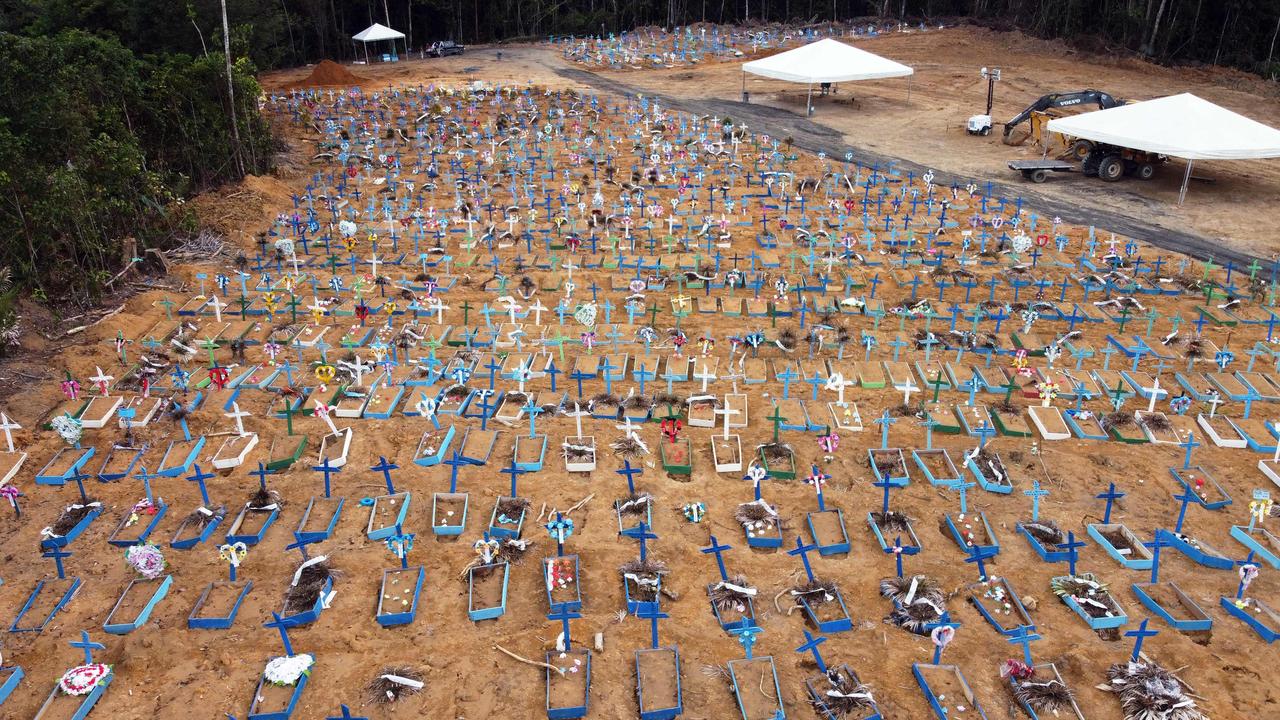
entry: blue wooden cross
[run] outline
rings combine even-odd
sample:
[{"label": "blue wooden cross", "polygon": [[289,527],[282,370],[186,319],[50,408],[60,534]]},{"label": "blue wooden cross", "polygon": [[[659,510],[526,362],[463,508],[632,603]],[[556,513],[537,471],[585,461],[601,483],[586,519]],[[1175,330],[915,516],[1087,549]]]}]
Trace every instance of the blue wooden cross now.
[{"label": "blue wooden cross", "polygon": [[[936,623],[929,623],[925,625],[925,629],[930,632],[939,627],[950,627],[956,630],[963,625],[960,622],[952,620],[948,611],[944,610],[939,619]],[[941,645],[935,645],[933,660],[934,665],[940,664],[941,656],[943,649]]]},{"label": "blue wooden cross", "polygon": [[[1257,564],[1253,562],[1256,552],[1251,550],[1248,556],[1242,561],[1235,561],[1234,564],[1240,566],[1252,566],[1255,573],[1258,568]],[[1245,576],[1244,572],[1241,572],[1239,581],[1235,597],[1237,600],[1241,599],[1246,588]]]},{"label": "blue wooden cross", "polygon": [[1168,542],[1163,536],[1161,530],[1157,529],[1154,533],[1152,542],[1143,544],[1152,550],[1152,560],[1150,580],[1150,584],[1157,584],[1159,575],[1160,553],[1161,548],[1167,546]]},{"label": "blue wooden cross", "polygon": [[1022,647],[1024,656],[1024,663],[1029,667],[1034,667],[1033,661],[1030,649],[1030,644],[1043,638],[1037,633],[1034,625],[1021,625],[1008,633],[1007,643],[1020,645]]},{"label": "blue wooden cross", "polygon": [[577,619],[581,617],[581,613],[570,610],[567,604],[561,603],[556,606],[554,611],[547,616],[549,620],[562,622],[562,630],[564,637],[564,650],[568,652],[571,648],[570,629],[569,621],[572,619]]},{"label": "blue wooden cross", "polygon": [[1195,439],[1193,432],[1188,432],[1187,439],[1179,445],[1185,449],[1186,453],[1184,459],[1184,464],[1183,469],[1189,469],[1191,466],[1192,453],[1193,449],[1201,445]]},{"label": "blue wooden cross", "polygon": [[797,536],[796,544],[796,548],[787,551],[789,555],[801,557],[802,562],[808,579],[811,583],[815,578],[807,553],[819,548],[816,544],[805,545],[800,536]]},{"label": "blue wooden cross", "polygon": [[478,406],[481,412],[481,431],[487,430],[487,421],[490,415],[490,412],[496,405],[489,399],[493,392],[481,392],[481,400]]},{"label": "blue wooden cross", "polygon": [[95,650],[104,650],[106,646],[97,642],[91,641],[87,631],[81,630],[81,639],[78,641],[72,641],[68,644],[73,647],[82,649],[85,656],[85,665],[93,664],[92,652]]},{"label": "blue wooden cross", "polygon": [[495,358],[491,356],[488,363],[484,366],[489,372],[489,389],[494,390],[495,378],[496,371],[500,369],[501,365],[497,363]]},{"label": "blue wooden cross", "polygon": [[555,366],[554,360],[550,360],[545,372],[550,376],[550,391],[555,392],[557,387],[556,380],[557,376],[563,372]]},{"label": "blue wooden cross", "polygon": [[882,512],[886,513],[889,511],[890,499],[890,492],[893,487],[893,484],[888,477],[878,482],[872,483],[873,486],[883,488],[882,507]]},{"label": "blue wooden cross", "polygon": [[199,464],[193,465],[194,473],[186,478],[188,481],[197,482],[202,499],[203,507],[208,507],[211,503],[207,490],[205,481],[216,476],[212,473],[205,473],[202,469]]},{"label": "blue wooden cross", "polygon": [[325,719],[326,720],[368,720],[368,717],[359,717],[351,715],[349,708],[345,704],[340,706],[340,712],[343,713],[339,716],[332,716]]},{"label": "blue wooden cross", "polygon": [[445,460],[444,464],[449,465],[451,469],[450,488],[450,493],[456,493],[459,468],[470,464],[469,461],[465,460],[456,449],[452,454],[450,458]]},{"label": "blue wooden cross", "polygon": [[980,581],[985,581],[987,577],[985,570],[985,561],[990,559],[996,555],[997,551],[995,547],[984,547],[976,545],[969,545],[969,554],[965,559],[965,563],[975,563],[978,569]]},{"label": "blue wooden cross", "polygon": [[1101,499],[1105,501],[1105,506],[1103,524],[1109,524],[1114,501],[1125,497],[1126,493],[1117,490],[1114,482],[1110,482],[1108,490],[1105,492],[1095,496],[1096,499]]},{"label": "blue wooden cross", "polygon": [[1174,532],[1181,533],[1187,510],[1189,504],[1197,499],[1188,486],[1184,485],[1182,493],[1178,495],[1173,496],[1175,500],[1181,501],[1181,505]]},{"label": "blue wooden cross", "polygon": [[1033,478],[1033,485],[1032,489],[1023,491],[1023,494],[1032,498],[1033,508],[1032,520],[1037,522],[1038,518],[1039,507],[1041,498],[1050,494],[1048,490],[1041,488],[1038,479]]},{"label": "blue wooden cross", "polygon": [[722,581],[727,582],[728,578],[726,568],[723,560],[722,553],[732,548],[726,544],[720,544],[715,536],[711,534],[710,539],[711,546],[700,549],[703,554],[715,554],[717,564]]},{"label": "blue wooden cross", "polygon": [[996,435],[996,429],[988,424],[987,420],[984,418],[982,424],[974,430],[978,434],[980,442],[979,449],[984,448],[987,441]]},{"label": "blue wooden cross", "polygon": [[55,560],[57,574],[59,579],[65,579],[63,563],[63,559],[72,555],[70,551],[66,550],[62,547],[54,547],[42,553],[43,557],[52,558]]},{"label": "blue wooden cross", "polygon": [[[83,481],[90,476],[81,472],[79,467],[77,467],[69,478],[77,484],[81,497],[82,503],[86,504],[89,502]],[[149,492],[147,497],[150,497]]]},{"label": "blue wooden cross", "polygon": [[884,549],[885,553],[892,553],[895,557],[895,564],[896,576],[900,578],[903,577],[903,561],[904,549],[901,542],[901,535],[895,537],[893,545]]},{"label": "blue wooden cross", "polygon": [[154,500],[150,483],[152,479],[159,477],[159,475],[150,475],[145,467],[141,467],[139,473],[135,474],[135,478],[142,480],[144,487],[144,493],[148,501],[154,504]]},{"label": "blue wooden cross", "polygon": [[932,450],[932,433],[935,426],[939,425],[938,421],[934,420],[931,415],[926,415],[924,419],[917,424],[925,428],[926,446],[926,450]]},{"label": "blue wooden cross", "polygon": [[816,464],[811,465],[811,474],[805,478],[805,482],[810,483],[814,485],[817,498],[819,512],[825,512],[825,507],[823,487],[826,482],[831,479],[830,475],[820,471]]},{"label": "blue wooden cross", "polygon": [[313,466],[311,470],[323,473],[324,477],[324,495],[326,498],[330,497],[331,491],[331,475],[335,473],[341,472],[341,467],[336,467],[331,464],[330,460],[327,456],[323,458],[322,465]]},{"label": "blue wooden cross", "polygon": [[629,493],[635,495],[635,490],[633,475],[643,474],[643,468],[633,467],[630,464],[629,459],[624,459],[624,468],[615,471],[616,474],[625,476],[628,485]]},{"label": "blue wooden cross", "polygon": [[391,476],[391,471],[400,467],[390,462],[383,456],[379,456],[379,463],[369,468],[372,471],[382,473],[387,490],[388,495],[395,495],[396,493]]},{"label": "blue wooden cross", "polygon": [[794,370],[788,365],[786,369],[783,373],[778,373],[777,378],[783,382],[783,398],[786,399],[789,397],[789,385],[798,377]]},{"label": "blue wooden cross", "polygon": [[1154,636],[1158,634],[1158,630],[1148,630],[1149,618],[1144,618],[1137,629],[1125,632],[1124,636],[1135,638],[1134,648],[1131,654],[1130,662],[1138,662],[1140,655],[1142,646],[1145,638]]},{"label": "blue wooden cross", "polygon": [[527,403],[522,408],[529,417],[530,427],[530,431],[529,438],[536,438],[536,416],[544,412],[543,408],[535,403],[533,393],[527,394]]},{"label": "blue wooden cross", "polygon": [[815,662],[820,672],[827,674],[827,667],[819,651],[819,646],[828,639],[824,636],[820,635],[815,637],[806,629],[802,631],[807,641],[794,650],[798,653],[810,652],[813,656]]},{"label": "blue wooden cross", "polygon": [[300,532],[295,531],[293,534],[295,539],[294,543],[288,544],[285,548],[286,550],[297,549],[300,551],[303,562],[307,561],[309,557],[306,547],[310,544],[318,541],[315,539],[307,539],[306,535]]},{"label": "blue wooden cross", "polygon": [[763,629],[758,626],[745,624],[727,630],[729,632],[738,636],[738,640],[744,650],[745,658],[748,660],[753,659],[752,650],[757,640],[757,636],[763,632]]},{"label": "blue wooden cross", "polygon": [[583,381],[594,376],[581,370],[574,370],[569,374],[569,378],[577,382],[578,390],[578,395],[580,399],[584,396]]},{"label": "blue wooden cross", "polygon": [[264,623],[264,627],[275,628],[279,631],[286,656],[291,656],[294,654],[288,633],[288,625],[282,619],[278,613],[273,611],[271,614],[273,619],[272,621]]},{"label": "blue wooden cross", "polygon": [[891,416],[886,409],[881,417],[873,420],[873,423],[881,425],[882,443],[881,449],[888,449],[888,439],[890,426],[896,422],[896,419]]},{"label": "blue wooden cross", "polygon": [[611,394],[611,387],[612,379],[609,372],[616,367],[609,362],[609,358],[606,356],[598,365],[599,371],[605,386],[605,390],[606,394]]},{"label": "blue wooden cross", "polygon": [[266,478],[269,473],[265,466],[262,462],[258,462],[257,470],[248,473],[258,477],[261,489],[265,491],[266,489]]},{"label": "blue wooden cross", "polygon": [[1085,546],[1084,542],[1075,540],[1074,531],[1068,531],[1068,542],[1056,545],[1059,549],[1068,553],[1069,575],[1076,576],[1076,564],[1078,557],[1078,549]]},{"label": "blue wooden cross", "polygon": [[671,617],[668,614],[661,611],[657,603],[642,603],[638,609],[637,616],[641,618],[650,620],[651,624],[651,648],[659,648],[658,631],[659,620]]},{"label": "blue wooden cross", "polygon": [[656,539],[659,537],[652,532],[647,524],[643,521],[636,526],[623,531],[623,534],[638,540],[640,544],[640,560],[643,564],[647,558],[647,540]]},{"label": "blue wooden cross", "polygon": [[969,482],[961,479],[951,485],[959,492],[960,508],[961,515],[967,513],[967,489],[977,486],[975,482]]},{"label": "blue wooden cross", "polygon": [[516,463],[513,457],[510,465],[498,472],[509,475],[510,481],[510,498],[517,498],[517,487],[518,477],[528,471],[520,468]]}]

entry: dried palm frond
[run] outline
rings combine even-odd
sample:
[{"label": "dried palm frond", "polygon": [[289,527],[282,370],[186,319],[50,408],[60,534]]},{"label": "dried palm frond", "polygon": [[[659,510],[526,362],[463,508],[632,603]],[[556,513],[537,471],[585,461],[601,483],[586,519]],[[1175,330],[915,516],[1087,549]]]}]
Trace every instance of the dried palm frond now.
[{"label": "dried palm frond", "polygon": [[645,514],[653,502],[654,498],[648,492],[640,492],[619,498],[616,502],[615,506],[619,515],[638,515]]},{"label": "dried palm frond", "polygon": [[98,507],[95,499],[91,497],[78,503],[68,506],[49,529],[57,536],[64,536],[78,525],[80,521]]},{"label": "dried palm frond", "polygon": [[1108,670],[1107,675],[1111,690],[1119,694],[1126,720],[1207,720],[1206,716],[1197,709],[1195,701],[1184,692],[1183,683],[1174,675],[1158,665],[1139,662],[1113,664]]},{"label": "dried palm frond", "polygon": [[[922,574],[899,577],[890,577],[882,579],[878,590],[882,596],[896,603],[906,603],[909,594],[913,603],[920,599],[928,599],[940,605],[946,600],[940,585],[936,580]],[[912,586],[914,582],[916,590],[912,594]]]},{"label": "dried palm frond", "polygon": [[615,456],[626,458],[636,458],[645,450],[640,441],[629,435],[613,441],[610,446]]},{"label": "dried palm frond", "polygon": [[891,417],[908,417],[915,414],[915,409],[904,403],[886,409]]},{"label": "dried palm frond", "polygon": [[1044,545],[1057,545],[1066,541],[1066,534],[1053,520],[1034,520],[1021,523],[1022,529]]},{"label": "dried palm frond", "polygon": [[654,400],[654,404],[663,404],[673,406],[681,406],[684,402],[684,397],[674,393],[660,392],[655,395]]},{"label": "dried palm frond", "polygon": [[1144,414],[1138,422],[1142,427],[1153,432],[1166,431],[1172,429],[1172,423],[1163,413],[1158,414]]},{"label": "dried palm frond", "polygon": [[796,605],[801,605],[803,600],[811,607],[835,600],[838,594],[838,584],[834,581],[815,576],[813,579],[797,585],[790,590]]},{"label": "dried palm frond", "polygon": [[1103,429],[1110,430],[1127,426],[1136,423],[1132,415],[1123,411],[1115,411],[1102,417],[1099,422]]},{"label": "dried palm frond", "polygon": [[810,698],[810,702],[823,717],[842,718],[849,716],[860,717],[875,706],[875,699],[869,687],[858,681],[848,673],[837,667],[828,669],[825,675],[829,685],[821,693],[820,699]]},{"label": "dried palm frond", "polygon": [[642,395],[631,395],[624,400],[623,405],[624,409],[631,410],[642,410],[652,407],[652,403],[649,399]]},{"label": "dried palm frond", "polygon": [[291,587],[287,594],[285,604],[285,615],[292,615],[308,611],[314,608],[327,582],[333,575],[333,570],[327,560],[308,565],[302,570],[297,583]]},{"label": "dried palm frond", "polygon": [[1035,711],[1055,714],[1072,706],[1074,698],[1072,691],[1061,681],[1055,678],[1046,681],[1038,679],[1033,673],[1032,677],[1015,681],[1013,693],[1019,702]]},{"label": "dried palm frond", "polygon": [[942,605],[928,599],[919,598],[914,600],[912,604],[904,606],[896,606],[887,618],[888,622],[915,634],[926,634],[928,626],[936,623],[942,618]]},{"label": "dried palm frond", "polygon": [[[196,530],[202,530],[212,523],[219,522],[225,517],[226,509],[225,505],[220,505],[213,508],[198,508],[188,515],[185,523],[190,523]],[[201,512],[205,510],[208,512]]]},{"label": "dried palm frond", "polygon": [[391,676],[419,683],[423,681],[425,675],[411,667],[398,667],[392,666],[383,668],[376,677],[367,684],[365,690],[370,702],[376,704],[385,704],[394,702],[405,696],[409,696],[421,692],[421,688],[410,684],[405,684],[387,678]]},{"label": "dried palm frond", "polygon": [[754,593],[744,592],[738,588],[754,590],[745,575],[740,575],[731,576],[727,582],[717,583],[709,588],[708,593],[712,604],[719,610],[740,609],[745,612],[745,607],[753,598]]},{"label": "dried palm frond", "polygon": [[775,509],[768,507],[763,501],[759,502],[742,503],[738,506],[733,519],[745,527],[752,527],[761,522],[772,523],[778,521],[778,516]]},{"label": "dried palm frond", "polygon": [[268,508],[273,505],[282,506],[281,498],[278,492],[260,486],[250,498],[247,503],[250,510],[263,510]]},{"label": "dried palm frond", "polygon": [[591,406],[607,405],[616,407],[620,405],[620,401],[617,395],[602,392],[597,394],[590,399]]},{"label": "dried palm frond", "polygon": [[909,532],[911,529],[910,518],[905,514],[890,510],[882,512],[876,511],[871,512],[872,518],[882,531],[897,532]]},{"label": "dried palm frond", "polygon": [[509,518],[517,518],[528,509],[531,503],[529,499],[521,497],[501,497],[497,503],[496,509],[499,516],[505,516]]},{"label": "dried palm frond", "polygon": [[779,443],[768,443],[760,446],[760,451],[767,461],[774,462],[784,462],[793,457],[793,451],[789,444]]},{"label": "dried palm frond", "polygon": [[513,565],[519,564],[522,561],[525,554],[535,544],[530,540],[524,540],[513,538],[507,538],[502,542],[496,555],[494,562],[501,563],[509,563]]}]

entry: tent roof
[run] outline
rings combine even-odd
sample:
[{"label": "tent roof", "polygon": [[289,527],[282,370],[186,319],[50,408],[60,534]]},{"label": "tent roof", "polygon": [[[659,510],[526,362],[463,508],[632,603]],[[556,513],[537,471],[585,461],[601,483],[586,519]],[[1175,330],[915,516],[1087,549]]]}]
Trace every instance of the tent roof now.
[{"label": "tent roof", "polygon": [[359,33],[353,36],[353,41],[370,42],[388,40],[396,40],[405,38],[405,34],[377,23],[375,23]]},{"label": "tent roof", "polygon": [[1242,159],[1280,157],[1280,131],[1188,93],[1185,93],[1049,121],[1048,130],[1095,141],[1189,160],[1210,159]]},{"label": "tent roof", "polygon": [[756,75],[793,82],[808,83],[839,82],[908,76],[914,73],[912,68],[832,39],[826,38],[794,49],[744,64],[742,70]]}]

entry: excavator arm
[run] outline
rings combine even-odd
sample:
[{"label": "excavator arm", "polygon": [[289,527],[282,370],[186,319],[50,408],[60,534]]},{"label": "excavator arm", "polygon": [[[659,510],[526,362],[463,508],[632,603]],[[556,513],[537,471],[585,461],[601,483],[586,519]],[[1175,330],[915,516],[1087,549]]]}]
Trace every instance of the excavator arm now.
[{"label": "excavator arm", "polygon": [[1004,129],[1004,138],[1008,138],[1016,127],[1027,120],[1036,112],[1041,112],[1053,108],[1060,108],[1096,104],[1099,109],[1107,109],[1121,105],[1123,101],[1117,99],[1105,92],[1092,89],[1088,89],[1080,91],[1065,93],[1055,93],[1042,96],[1005,124]]}]

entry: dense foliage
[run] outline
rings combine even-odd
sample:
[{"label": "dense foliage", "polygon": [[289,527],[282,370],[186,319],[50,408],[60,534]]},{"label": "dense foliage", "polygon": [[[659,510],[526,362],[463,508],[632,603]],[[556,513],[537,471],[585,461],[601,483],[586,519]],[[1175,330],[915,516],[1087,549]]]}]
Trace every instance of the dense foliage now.
[{"label": "dense foliage", "polygon": [[[227,0],[234,56],[248,55],[261,68],[303,64],[324,58],[349,59],[358,54],[349,37],[375,21],[406,31],[415,49],[439,39],[476,42],[570,34],[614,33],[644,25],[674,26],[695,22],[801,22],[874,18],[938,21],[964,18],[1100,48],[1126,49],[1168,62],[1199,62],[1232,66],[1269,76],[1280,75],[1280,58],[1275,53],[1280,24],[1280,0]],[[200,54],[221,44],[220,0],[0,0],[0,29],[47,34],[67,27],[114,34],[136,51]]]},{"label": "dense foliage", "polygon": [[98,37],[75,29],[48,36],[0,35],[0,235],[0,266],[11,267],[15,281],[48,298],[86,299],[95,296],[126,261],[124,238],[137,239],[137,251],[166,244],[193,229],[175,200],[195,190],[240,177],[240,162],[248,173],[268,168],[272,151],[271,132],[257,110],[259,91],[250,62],[241,59],[235,70],[237,117],[241,141],[238,157],[231,130],[224,61],[221,54],[197,57],[181,54],[139,56],[112,37]]}]

